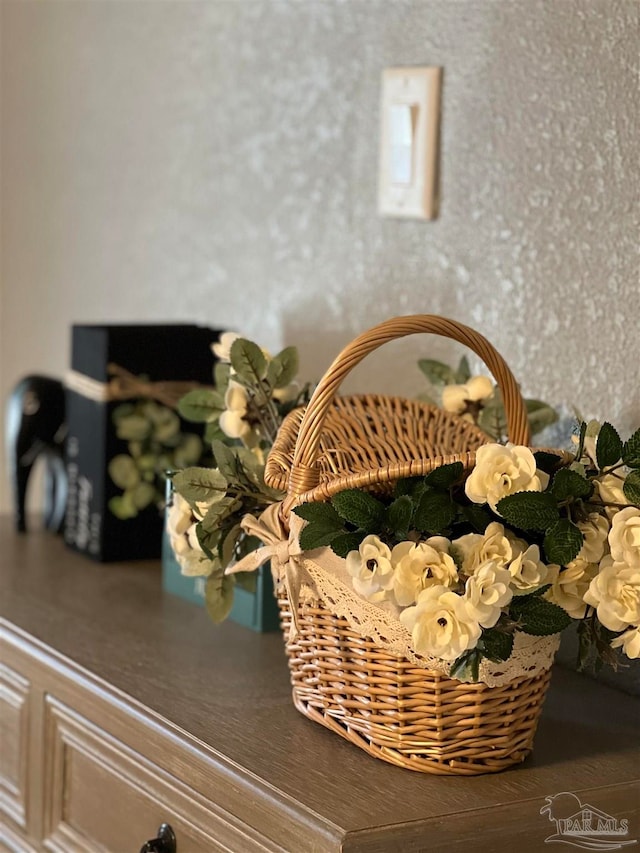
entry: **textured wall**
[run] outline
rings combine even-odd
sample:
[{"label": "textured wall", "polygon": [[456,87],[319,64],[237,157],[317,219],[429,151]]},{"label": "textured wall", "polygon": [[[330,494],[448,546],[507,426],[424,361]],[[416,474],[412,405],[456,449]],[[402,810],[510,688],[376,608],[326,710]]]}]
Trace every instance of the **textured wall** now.
[{"label": "textured wall", "polygon": [[[528,391],[552,400],[576,401],[586,413],[609,415],[625,428],[640,419],[637,367],[640,356],[638,226],[638,2],[634,0],[422,0],[395,3],[388,0],[181,2],[18,2],[4,0],[2,59],[2,250],[1,393],[20,375],[37,369],[61,374],[68,360],[68,327],[72,321],[189,319],[241,329],[272,347],[284,341],[301,346],[304,374],[315,377],[355,332],[399,312],[439,312],[469,322],[493,339]],[[379,77],[384,66],[434,63],[444,67],[441,218],[432,223],[380,219],[376,213]],[[363,367],[350,387],[411,392],[421,387],[413,362],[419,353],[453,354],[453,348],[424,340],[397,347]]]}]

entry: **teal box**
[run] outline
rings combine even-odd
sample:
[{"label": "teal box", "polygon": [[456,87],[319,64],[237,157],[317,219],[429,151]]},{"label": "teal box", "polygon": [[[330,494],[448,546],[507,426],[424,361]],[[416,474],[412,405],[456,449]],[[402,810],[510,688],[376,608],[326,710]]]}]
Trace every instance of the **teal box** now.
[{"label": "teal box", "polygon": [[[273,586],[271,571],[269,565],[264,565],[257,572],[257,580],[255,592],[250,592],[236,585],[234,592],[234,600],[229,619],[257,632],[267,632],[279,630],[279,614]],[[190,602],[204,606],[205,584],[205,577],[189,577],[182,575],[179,564],[176,560],[165,530],[163,537],[162,554],[162,579],[163,589]]]}]

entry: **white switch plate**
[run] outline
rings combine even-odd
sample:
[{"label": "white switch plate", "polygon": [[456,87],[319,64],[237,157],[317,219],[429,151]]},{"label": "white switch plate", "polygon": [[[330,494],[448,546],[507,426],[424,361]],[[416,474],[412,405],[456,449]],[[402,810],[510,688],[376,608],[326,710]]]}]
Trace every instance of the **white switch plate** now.
[{"label": "white switch plate", "polygon": [[440,100],[442,69],[437,67],[385,69],[382,76],[381,129],[378,206],[380,214],[397,217],[428,219],[436,218],[438,211],[438,182]]}]

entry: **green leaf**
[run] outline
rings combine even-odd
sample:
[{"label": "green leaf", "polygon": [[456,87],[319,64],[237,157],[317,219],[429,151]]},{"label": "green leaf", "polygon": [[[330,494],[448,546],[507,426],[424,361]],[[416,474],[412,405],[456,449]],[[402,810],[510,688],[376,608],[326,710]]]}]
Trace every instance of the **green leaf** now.
[{"label": "green leaf", "polygon": [[576,471],[566,468],[562,468],[555,474],[551,488],[551,492],[558,501],[563,501],[569,498],[587,498],[591,496],[594,488],[592,483]]},{"label": "green leaf", "polygon": [[116,434],[118,438],[127,441],[142,441],[148,437],[151,431],[152,426],[149,420],[143,416],[134,414],[121,418],[116,425]]},{"label": "green leaf", "polygon": [[535,435],[558,420],[558,413],[549,405],[541,401],[528,398],[525,402],[527,409],[529,422],[532,434]]},{"label": "green leaf", "polygon": [[430,359],[422,359],[417,362],[419,368],[429,381],[436,385],[441,385],[456,384],[456,373],[447,365],[442,362]]},{"label": "green leaf", "polygon": [[534,457],[536,461],[536,467],[548,474],[552,474],[558,467],[561,461],[558,455],[544,451],[534,451]]},{"label": "green leaf", "polygon": [[293,512],[301,518],[312,524],[316,524],[333,525],[336,531],[340,532],[344,531],[344,522],[334,507],[329,503],[307,503],[294,507]]},{"label": "green leaf", "polygon": [[214,418],[219,416],[221,412],[225,409],[224,400],[220,392],[212,389],[193,389],[183,396],[179,401],[177,407],[179,414],[187,421],[198,423],[204,423],[209,422]]},{"label": "green leaf", "polygon": [[113,424],[116,424],[122,419],[126,417],[135,413],[135,405],[132,403],[123,403],[117,406],[116,406],[111,415]]},{"label": "green leaf", "polygon": [[624,443],[622,455],[622,459],[625,464],[632,468],[640,468],[640,429],[632,434],[628,440]]},{"label": "green leaf", "polygon": [[521,630],[531,635],[538,636],[545,636],[561,632],[568,627],[572,620],[564,609],[538,596],[529,596],[524,599],[514,599],[510,609],[513,616],[519,621]]},{"label": "green leaf", "polygon": [[545,531],[560,519],[556,500],[552,494],[527,491],[522,491],[506,497],[500,500],[497,505],[498,512],[506,521],[514,526],[523,530],[534,530]]},{"label": "green leaf", "polygon": [[229,441],[229,439],[220,427],[217,419],[207,423],[205,428],[204,439],[205,443],[211,444],[214,440]]},{"label": "green leaf", "polygon": [[352,551],[357,551],[362,541],[366,535],[364,531],[349,533],[342,533],[333,538],[330,544],[331,548],[337,556],[344,558]]},{"label": "green leaf", "polygon": [[231,365],[229,363],[223,362],[217,362],[214,367],[214,373],[213,373],[216,390],[223,396],[229,385]]},{"label": "green leaf", "polygon": [[481,648],[484,656],[493,662],[499,662],[506,661],[510,656],[512,652],[514,641],[514,635],[506,632],[493,628],[483,632],[480,643]]},{"label": "green leaf", "polygon": [[453,521],[456,514],[456,506],[447,493],[436,491],[427,491],[422,496],[414,515],[413,524],[417,530],[431,534],[441,534]]},{"label": "green leaf", "polygon": [[303,551],[310,551],[320,547],[331,545],[337,536],[341,535],[345,531],[337,531],[333,525],[321,522],[307,524],[300,533],[300,546]]},{"label": "green leaf", "polygon": [[369,493],[355,489],[349,489],[335,495],[332,499],[332,504],[342,518],[349,523],[368,532],[379,532],[381,527],[385,511],[384,505]]},{"label": "green leaf", "polygon": [[187,433],[182,435],[179,446],[176,448],[174,456],[174,467],[179,468],[189,467],[195,465],[199,462],[202,455],[203,445],[199,436],[192,433]]},{"label": "green leaf", "polygon": [[132,489],[131,494],[132,500],[134,505],[138,510],[142,510],[156,501],[156,489],[151,483],[145,482],[140,483]]},{"label": "green leaf", "polygon": [[122,495],[113,497],[108,501],[108,507],[111,513],[120,520],[127,520],[138,516],[138,510],[133,502],[132,496],[130,492],[126,492]]},{"label": "green leaf", "polygon": [[632,470],[626,478],[623,487],[623,491],[625,496],[630,503],[640,506],[640,471],[636,470]]},{"label": "green leaf", "polygon": [[480,411],[478,419],[478,426],[489,436],[497,440],[501,440],[506,433],[507,425],[506,416],[503,404],[500,399],[495,399],[490,402]]},{"label": "green leaf", "polygon": [[285,387],[291,383],[297,374],[299,367],[299,361],[298,352],[296,348],[292,346],[284,349],[276,356],[272,359],[268,366],[267,375],[267,380],[271,388],[281,388]]},{"label": "green leaf", "polygon": [[125,454],[118,454],[110,460],[108,467],[108,471],[111,478],[115,485],[122,489],[130,489],[136,486],[140,481],[140,472],[134,460],[129,456]]},{"label": "green leaf", "polygon": [[605,422],[600,429],[596,444],[596,458],[599,469],[614,465],[620,460],[623,450],[622,442],[618,433],[610,423]]},{"label": "green leaf", "polygon": [[255,594],[257,586],[257,572],[238,572],[232,576],[235,580],[235,584],[247,592]]},{"label": "green leaf", "polygon": [[231,364],[239,377],[254,387],[261,380],[265,378],[267,370],[267,361],[262,351],[258,345],[251,341],[242,338],[238,338],[233,342],[230,352]]},{"label": "green leaf", "polygon": [[465,652],[453,662],[450,671],[450,676],[460,681],[467,682],[477,682],[479,677],[479,667],[482,657],[482,653],[478,647]]},{"label": "green leaf", "polygon": [[463,356],[460,361],[456,373],[456,384],[465,384],[469,380],[471,376],[471,372],[467,356]]},{"label": "green leaf", "polygon": [[578,443],[574,461],[579,463],[582,458],[584,454],[584,447],[587,431],[587,424],[585,421],[581,421],[580,424],[578,436]]},{"label": "green leaf", "polygon": [[386,523],[397,539],[405,539],[409,529],[414,509],[414,504],[412,500],[408,495],[397,497],[386,510]]},{"label": "green leaf", "polygon": [[567,519],[561,519],[548,530],[543,543],[544,551],[548,562],[564,566],[576,558],[582,547],[584,540],[583,534],[577,526]]},{"label": "green leaf", "polygon": [[191,503],[213,500],[218,500],[226,494],[227,482],[224,476],[215,468],[190,467],[173,475],[172,479],[174,487],[185,499]]},{"label": "green leaf", "polygon": [[204,531],[209,533],[219,530],[223,520],[241,506],[241,502],[236,498],[232,497],[223,497],[212,504],[208,509],[201,522]]},{"label": "green leaf", "polygon": [[212,573],[207,579],[205,585],[205,601],[207,612],[214,623],[218,624],[225,620],[229,614],[233,605],[234,591],[235,584],[233,578],[224,574],[221,569]]},{"label": "green leaf", "polygon": [[427,488],[424,477],[412,477],[408,478],[404,478],[397,481],[394,491],[394,496],[399,497],[405,495],[411,496],[416,501],[425,492]]},{"label": "green leaf", "polygon": [[474,529],[477,533],[484,533],[489,524],[494,520],[487,510],[478,505],[472,504],[461,508],[463,517]]},{"label": "green leaf", "polygon": [[428,486],[441,489],[448,489],[461,479],[463,475],[464,469],[463,463],[459,461],[453,463],[438,467],[425,476],[425,482]]},{"label": "green leaf", "polygon": [[220,472],[225,478],[227,482],[237,483],[239,478],[239,468],[237,456],[233,449],[222,441],[216,439],[212,441],[212,449],[217,467]]}]

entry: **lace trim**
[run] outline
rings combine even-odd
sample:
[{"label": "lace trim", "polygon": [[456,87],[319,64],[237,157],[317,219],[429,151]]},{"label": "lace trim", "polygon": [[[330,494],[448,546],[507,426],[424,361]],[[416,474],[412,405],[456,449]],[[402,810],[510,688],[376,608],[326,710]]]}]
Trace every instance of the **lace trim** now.
[{"label": "lace trim", "polygon": [[[337,616],[346,619],[352,629],[362,636],[374,640],[380,647],[405,658],[418,667],[440,672],[446,675],[450,675],[451,663],[432,656],[426,657],[418,654],[412,646],[411,634],[398,619],[399,609],[391,604],[376,605],[360,597],[336,575],[336,569],[344,568],[344,562],[333,555],[336,560],[328,560],[326,550],[322,549],[323,567],[305,555],[301,561],[308,576],[303,580],[300,591],[300,601],[310,603],[320,599],[327,608]],[[513,653],[507,661],[496,664],[483,659],[479,671],[479,681],[491,687],[502,686],[517,678],[532,677],[550,668],[559,645],[560,634],[538,638],[518,631],[515,635]]]}]

